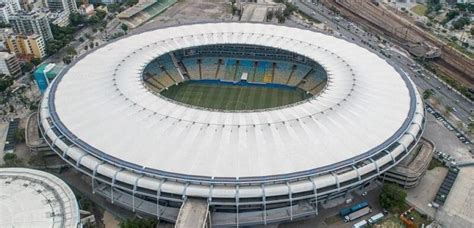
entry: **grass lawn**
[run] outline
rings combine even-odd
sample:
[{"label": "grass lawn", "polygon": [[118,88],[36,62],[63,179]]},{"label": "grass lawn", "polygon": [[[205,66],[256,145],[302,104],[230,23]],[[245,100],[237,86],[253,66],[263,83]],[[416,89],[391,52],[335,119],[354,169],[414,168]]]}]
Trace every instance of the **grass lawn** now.
[{"label": "grass lawn", "polygon": [[427,6],[422,4],[417,4],[417,5],[411,8],[410,11],[411,11],[420,16],[424,16],[426,14],[427,10]]},{"label": "grass lawn", "polygon": [[261,109],[281,106],[300,101],[309,97],[304,91],[298,88],[279,88],[245,85],[247,86],[224,84],[208,83],[187,81],[176,86],[172,86],[167,90],[161,92],[162,95],[169,98],[187,104],[207,108],[225,110],[246,110]]},{"label": "grass lawn", "polygon": [[381,223],[380,222],[380,227],[385,228],[403,228],[405,227],[398,217],[395,217],[393,216],[385,220]]}]

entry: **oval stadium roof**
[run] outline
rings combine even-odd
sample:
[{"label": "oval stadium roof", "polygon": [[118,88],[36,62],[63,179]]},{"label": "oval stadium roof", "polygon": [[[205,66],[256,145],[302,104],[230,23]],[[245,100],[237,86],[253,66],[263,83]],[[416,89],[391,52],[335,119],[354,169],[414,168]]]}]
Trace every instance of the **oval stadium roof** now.
[{"label": "oval stadium roof", "polygon": [[[325,167],[338,163],[354,159],[372,151],[378,151],[393,142],[409,124],[414,99],[412,84],[385,61],[372,52],[347,41],[316,32],[283,26],[245,23],[207,23],[165,28],[139,33],[110,43],[95,50],[71,65],[67,71],[57,78],[50,89],[52,115],[62,131],[77,139],[87,148],[115,159],[146,168],[181,174],[214,177],[246,177],[280,175]],[[153,59],[170,51],[195,46],[224,43],[262,45],[291,51],[315,60],[328,71],[328,85],[322,93],[296,105],[264,111],[238,112],[223,112],[193,108],[175,103],[154,94],[145,87],[142,80],[142,70]]]}]

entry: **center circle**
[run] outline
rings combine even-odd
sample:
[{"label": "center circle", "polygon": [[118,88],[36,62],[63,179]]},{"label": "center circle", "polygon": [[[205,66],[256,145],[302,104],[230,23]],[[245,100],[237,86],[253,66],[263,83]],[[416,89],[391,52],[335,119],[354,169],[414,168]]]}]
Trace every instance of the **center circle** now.
[{"label": "center circle", "polygon": [[324,68],[312,59],[299,54],[276,48],[264,46],[243,44],[216,44],[210,45],[197,46],[172,51],[159,56],[147,64],[142,73],[142,78],[146,87],[153,92],[171,101],[199,108],[223,111],[249,111],[276,108],[295,104],[317,96],[327,86],[327,74]]}]

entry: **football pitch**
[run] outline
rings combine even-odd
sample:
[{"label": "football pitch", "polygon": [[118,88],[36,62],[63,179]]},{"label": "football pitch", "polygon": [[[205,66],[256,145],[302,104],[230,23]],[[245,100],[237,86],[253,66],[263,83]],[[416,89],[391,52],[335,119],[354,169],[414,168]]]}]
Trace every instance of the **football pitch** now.
[{"label": "football pitch", "polygon": [[285,105],[300,101],[312,96],[303,90],[298,88],[279,88],[245,85],[247,86],[224,84],[185,82],[175,86],[171,86],[168,90],[161,92],[162,96],[187,104],[207,108],[225,110],[249,110],[271,108]]}]

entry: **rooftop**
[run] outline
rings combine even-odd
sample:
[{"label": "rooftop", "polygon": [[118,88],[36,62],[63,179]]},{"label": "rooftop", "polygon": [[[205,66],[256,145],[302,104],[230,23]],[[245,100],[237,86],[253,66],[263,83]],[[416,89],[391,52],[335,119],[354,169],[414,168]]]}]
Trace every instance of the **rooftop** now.
[{"label": "rooftop", "polygon": [[79,208],[74,194],[70,188],[60,179],[48,173],[37,170],[22,168],[0,168],[0,227],[13,227],[18,228],[25,227],[33,227],[37,228],[48,227],[77,227],[80,221]]},{"label": "rooftop", "polygon": [[[169,172],[212,177],[240,177],[276,175],[315,169],[353,160],[388,147],[405,132],[412,120],[417,95],[410,80],[372,52],[347,41],[311,31],[288,27],[264,24],[242,23],[208,23],[165,28],[136,34],[113,42],[99,48],[75,62],[56,79],[45,97],[53,119],[61,132],[78,141],[82,147],[108,158],[118,159],[128,164]],[[308,57],[322,65],[328,73],[328,88],[322,93],[296,105],[276,109],[244,112],[227,112],[198,109],[174,103],[160,97],[147,90],[141,79],[143,69],[150,61],[167,52],[193,46],[224,43],[253,44],[283,49]]]}]

